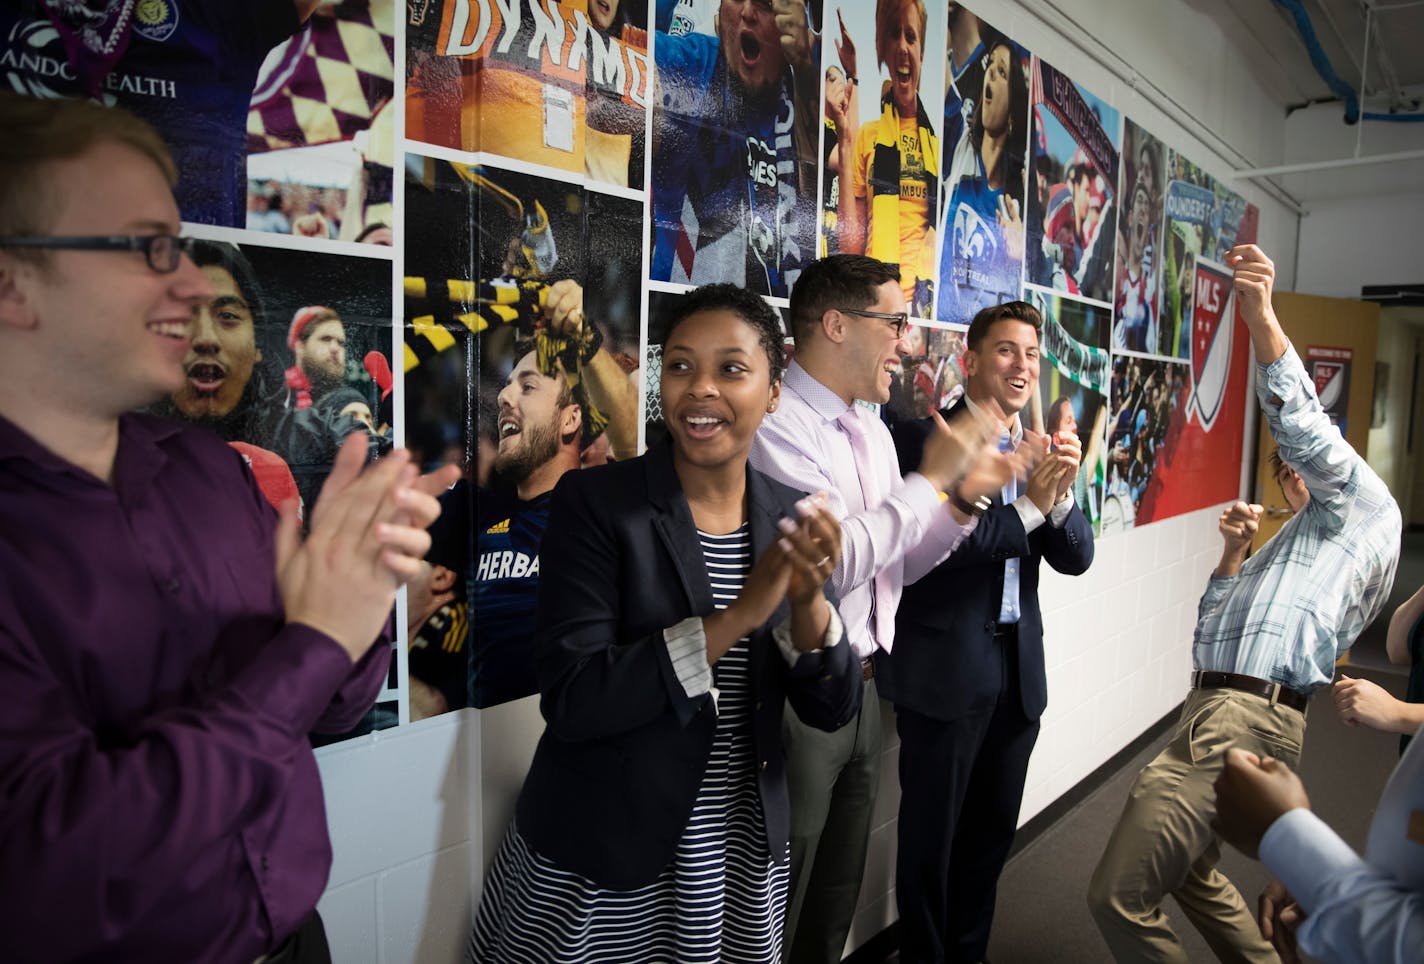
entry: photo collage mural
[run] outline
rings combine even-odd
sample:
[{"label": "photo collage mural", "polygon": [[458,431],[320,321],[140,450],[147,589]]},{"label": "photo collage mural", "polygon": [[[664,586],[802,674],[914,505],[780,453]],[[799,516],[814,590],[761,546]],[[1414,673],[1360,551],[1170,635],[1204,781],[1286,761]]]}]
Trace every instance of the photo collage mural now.
[{"label": "photo collage mural", "polygon": [[[1079,432],[1086,454],[1074,494],[1102,536],[1235,497],[1248,378],[1246,331],[1234,317],[1224,252],[1255,235],[1256,210],[1200,166],[962,4],[930,0],[358,0],[311,5],[273,0],[236,4],[167,0],[132,4],[132,24],[99,76],[77,76],[65,64],[70,36],[43,12],[0,12],[0,70],[10,88],[41,97],[83,95],[126,106],[153,122],[175,148],[185,231],[203,240],[195,254],[217,293],[196,319],[185,388],[155,410],[208,425],[242,450],[274,503],[295,492],[309,511],[341,440],[361,431],[373,457],[404,443],[426,467],[457,462],[465,476],[447,495],[427,566],[401,609],[389,686],[357,734],[466,707],[490,707],[537,691],[532,634],[548,495],[562,473],[635,456],[661,435],[658,338],[668,300],[700,283],[732,282],[764,295],[782,314],[802,266],[825,254],[854,251],[897,263],[914,323],[885,419],[920,418],[962,396],[966,323],[982,306],[1027,299],[1045,316],[1034,426]],[[103,46],[106,23],[83,34]]]}]

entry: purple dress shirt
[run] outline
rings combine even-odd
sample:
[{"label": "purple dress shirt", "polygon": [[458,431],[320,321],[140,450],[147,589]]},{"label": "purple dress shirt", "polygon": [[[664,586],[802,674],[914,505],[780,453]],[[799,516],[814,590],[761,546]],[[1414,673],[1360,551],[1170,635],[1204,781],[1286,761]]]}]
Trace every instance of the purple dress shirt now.
[{"label": "purple dress shirt", "polygon": [[307,733],[350,729],[369,708],[389,667],[389,646],[376,645],[355,667],[334,640],[306,626],[285,625],[272,561],[275,516],[236,452],[208,432],[139,414],[122,418],[112,487],[61,459],[0,417],[0,873],[0,945],[7,960],[253,961],[295,930],[324,890],[331,858],[321,783]]}]

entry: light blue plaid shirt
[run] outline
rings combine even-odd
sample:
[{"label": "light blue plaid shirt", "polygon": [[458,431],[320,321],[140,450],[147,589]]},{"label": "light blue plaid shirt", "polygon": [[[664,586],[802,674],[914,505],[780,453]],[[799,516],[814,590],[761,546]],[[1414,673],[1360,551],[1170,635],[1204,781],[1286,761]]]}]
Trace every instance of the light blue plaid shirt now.
[{"label": "light blue plaid shirt", "polygon": [[1233,672],[1270,680],[1307,694],[1331,682],[1336,661],[1380,611],[1390,593],[1400,550],[1402,515],[1384,483],[1343,438],[1322,409],[1312,381],[1292,347],[1279,360],[1257,369],[1257,395],[1283,461],[1300,475],[1310,493],[1310,501],[1231,577],[1212,577],[1199,604],[1199,616],[1194,636],[1193,658],[1196,669]]}]

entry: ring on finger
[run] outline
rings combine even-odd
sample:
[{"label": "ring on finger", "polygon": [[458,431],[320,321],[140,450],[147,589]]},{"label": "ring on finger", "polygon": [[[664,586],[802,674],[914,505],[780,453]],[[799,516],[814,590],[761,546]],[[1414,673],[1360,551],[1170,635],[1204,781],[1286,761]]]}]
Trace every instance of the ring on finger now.
[{"label": "ring on finger", "polygon": [[815,568],[819,568],[832,560],[830,555],[824,556],[814,564]]}]

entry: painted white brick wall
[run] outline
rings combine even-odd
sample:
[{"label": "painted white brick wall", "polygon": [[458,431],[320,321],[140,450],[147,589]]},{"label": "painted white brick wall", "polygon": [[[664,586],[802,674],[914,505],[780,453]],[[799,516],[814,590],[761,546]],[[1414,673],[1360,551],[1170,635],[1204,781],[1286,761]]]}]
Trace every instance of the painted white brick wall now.
[{"label": "painted white brick wall", "polygon": [[480,800],[478,793],[480,719],[476,712],[465,710],[418,724],[400,727],[317,751],[335,856],[328,888],[319,904],[336,963],[403,964],[407,962],[453,962],[461,959],[469,936],[472,886],[478,881]]}]

